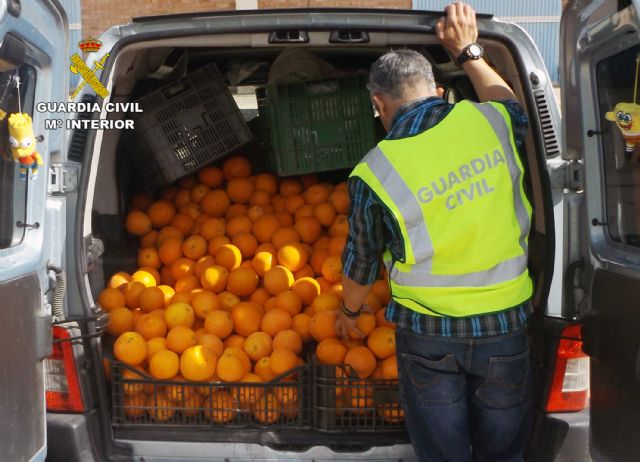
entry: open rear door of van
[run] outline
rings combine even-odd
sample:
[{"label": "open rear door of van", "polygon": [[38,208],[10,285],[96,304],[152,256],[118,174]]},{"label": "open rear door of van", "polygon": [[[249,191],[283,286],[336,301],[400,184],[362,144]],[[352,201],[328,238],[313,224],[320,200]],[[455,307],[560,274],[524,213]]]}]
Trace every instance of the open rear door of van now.
[{"label": "open rear door of van", "polygon": [[584,204],[582,216],[583,254],[583,287],[587,295],[581,308],[585,321],[583,332],[584,351],[591,356],[590,445],[593,460],[640,461],[640,302],[640,145],[640,102],[638,94],[640,59],[640,0],[597,1],[575,0],[564,7],[560,40],[565,47],[562,59],[563,110],[573,116],[563,118],[567,148],[565,155],[574,159],[582,159]]},{"label": "open rear door of van", "polygon": [[[49,262],[59,267],[62,263],[60,254],[51,251],[51,242],[65,231],[58,226],[51,208],[48,193],[49,171],[51,164],[62,151],[64,130],[49,131],[45,129],[45,119],[49,116],[35,110],[38,102],[62,101],[66,99],[66,81],[69,70],[66,44],[68,23],[59,3],[54,0],[28,1],[13,0],[0,2],[0,110],[0,203],[0,437],[1,459],[9,461],[44,461],[46,456],[45,391],[43,361],[52,352],[52,320],[49,303],[55,286],[47,268]],[[39,166],[37,178],[29,168],[25,180],[19,174],[19,163],[14,157],[15,149],[28,149],[34,147],[45,162]],[[33,119],[34,137],[25,127],[19,128],[14,117],[10,132],[8,119],[12,113],[28,113]],[[33,155],[23,151],[27,159],[32,159]]]}]

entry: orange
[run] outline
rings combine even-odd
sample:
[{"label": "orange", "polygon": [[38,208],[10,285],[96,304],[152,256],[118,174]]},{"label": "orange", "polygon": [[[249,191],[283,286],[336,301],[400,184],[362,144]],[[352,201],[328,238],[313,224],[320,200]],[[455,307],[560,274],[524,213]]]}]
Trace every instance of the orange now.
[{"label": "orange", "polygon": [[226,287],[229,272],[224,266],[215,265],[205,269],[200,279],[203,288],[214,292],[218,294],[223,291]]},{"label": "orange", "polygon": [[274,214],[279,221],[282,227],[292,227],[295,221],[293,216],[285,210],[280,210],[282,211],[275,211]]},{"label": "orange", "polygon": [[208,314],[205,320],[204,328],[207,333],[213,334],[222,339],[227,337],[233,332],[233,320],[229,312],[222,310],[217,310]]},{"label": "orange", "polygon": [[278,181],[274,174],[268,173],[261,173],[254,176],[254,181],[255,189],[264,191],[271,195],[276,194],[278,187]]},{"label": "orange", "polygon": [[228,352],[234,354],[239,357],[245,370],[245,373],[250,372],[251,368],[251,360],[245,352],[242,346],[229,346],[225,347],[225,352]]},{"label": "orange", "polygon": [[296,230],[300,236],[302,241],[311,244],[317,240],[321,236],[322,228],[320,222],[316,218],[312,216],[306,216],[296,220],[294,226]]},{"label": "orange", "polygon": [[222,340],[217,336],[211,333],[205,332],[198,335],[196,333],[197,339],[197,345],[202,345],[210,349],[216,356],[216,359],[222,355],[224,348]]},{"label": "orange", "polygon": [[316,278],[316,280],[319,284],[321,289],[321,293],[325,293],[330,292],[332,288],[332,284],[323,277],[321,276]]},{"label": "orange", "polygon": [[313,339],[319,342],[327,338],[336,337],[337,335],[335,330],[336,312],[332,310],[324,311],[318,312],[313,315],[309,324],[309,333]]},{"label": "orange", "polygon": [[340,306],[341,302],[339,297],[331,292],[327,292],[319,295],[314,299],[311,305],[314,309],[316,313],[324,311],[336,311]]},{"label": "orange", "polygon": [[266,333],[258,331],[253,333],[246,338],[243,348],[245,352],[252,361],[257,361],[263,357],[271,355],[272,350],[272,337]]},{"label": "orange", "polygon": [[212,166],[208,166],[200,170],[197,174],[198,181],[210,188],[216,188],[220,186],[224,181],[224,177],[222,171],[219,167]]},{"label": "orange", "polygon": [[165,265],[170,265],[177,260],[183,256],[182,251],[182,239],[178,237],[174,236],[168,236],[161,241],[159,247],[158,251],[161,262]]},{"label": "orange", "polygon": [[341,235],[348,235],[349,229],[348,219],[346,215],[337,215],[335,220],[333,224],[329,228],[328,233],[330,237]]},{"label": "orange", "polygon": [[239,267],[242,261],[242,255],[238,247],[232,244],[225,244],[216,252],[215,256],[216,264],[225,268],[229,271]]},{"label": "orange", "polygon": [[271,296],[265,301],[264,306],[264,311],[267,312],[272,310],[276,308],[276,298],[275,296]]},{"label": "orange", "polygon": [[123,390],[126,395],[139,395],[143,393],[149,391],[150,385],[142,383],[135,383],[127,382],[135,380],[138,381],[147,380],[148,375],[141,366],[134,366],[135,371],[127,368],[123,368],[122,372],[123,384]]},{"label": "orange", "polygon": [[238,234],[243,233],[250,233],[252,230],[252,222],[249,217],[244,214],[228,218],[226,225],[226,235],[231,238]]},{"label": "orange", "polygon": [[176,194],[175,198],[173,199],[174,203],[175,206],[179,208],[188,203],[191,201],[191,190],[187,189],[180,189]]},{"label": "orange", "polygon": [[156,353],[160,351],[167,350],[166,341],[164,337],[157,337],[147,340],[147,350],[146,361],[149,362],[152,356]]},{"label": "orange", "polygon": [[225,191],[221,189],[215,189],[207,192],[200,203],[201,210],[209,217],[218,218],[224,217],[226,212],[230,205],[230,201]]},{"label": "orange", "polygon": [[155,230],[152,230],[140,238],[140,248],[144,248],[157,246],[156,245],[158,240],[159,232]]},{"label": "orange", "polygon": [[179,370],[179,363],[180,361],[178,356],[174,351],[166,350],[162,350],[153,355],[149,363],[149,371],[153,377],[159,380],[167,380],[176,376]]},{"label": "orange", "polygon": [[376,328],[372,331],[367,339],[367,345],[376,357],[382,359],[386,359],[395,354],[396,350],[395,341],[395,330],[386,326],[382,326]]},{"label": "orange", "polygon": [[239,355],[236,354],[232,351],[225,350],[219,360],[218,358],[216,372],[218,377],[225,382],[234,382],[238,381],[246,374],[245,367],[242,360]]},{"label": "orange", "polygon": [[338,214],[347,214],[350,204],[350,199],[349,194],[346,190],[336,187],[333,192],[329,196],[329,203],[331,204]]},{"label": "orange", "polygon": [[144,313],[141,309],[137,308],[139,309],[131,310],[132,316],[133,314],[134,326],[137,321]]},{"label": "orange", "polygon": [[235,203],[230,205],[225,214],[225,219],[228,221],[233,218],[240,217],[244,217],[248,218],[247,216],[248,210],[247,206],[244,204]]},{"label": "orange", "polygon": [[314,278],[310,277],[301,277],[294,282],[292,287],[292,291],[298,295],[303,305],[309,305],[313,302],[314,298],[320,294],[320,286]]},{"label": "orange", "polygon": [[128,418],[135,419],[142,417],[145,413],[148,405],[148,397],[144,394],[137,394],[135,395],[125,395],[123,403],[123,407]]},{"label": "orange", "polygon": [[208,395],[204,404],[206,416],[215,423],[227,423],[232,421],[236,415],[236,409],[233,396],[228,391],[221,389],[214,389],[209,397]]},{"label": "orange", "polygon": [[298,179],[290,178],[285,178],[281,180],[279,188],[279,192],[283,197],[287,197],[296,194],[300,194],[302,191],[302,186]]},{"label": "orange", "polygon": [[270,205],[271,201],[271,196],[268,192],[260,190],[253,190],[250,197],[248,201],[251,206],[256,206],[261,207]]},{"label": "orange", "polygon": [[270,368],[272,373],[276,376],[283,374],[288,371],[296,367],[298,363],[298,358],[296,354],[292,351],[288,349],[275,349],[270,356]]},{"label": "orange", "polygon": [[334,221],[336,216],[336,212],[332,205],[327,202],[323,202],[313,206],[313,216],[319,221],[321,225],[327,227],[331,225]]},{"label": "orange", "polygon": [[231,313],[234,325],[235,332],[242,336],[247,337],[260,329],[263,314],[263,310],[261,306],[252,302],[241,302],[233,307]]},{"label": "orange", "polygon": [[272,392],[269,392],[256,402],[252,408],[254,417],[260,422],[264,424],[272,424],[276,422],[280,416],[281,406],[276,397]]},{"label": "orange", "polygon": [[166,337],[166,344],[168,349],[177,353],[180,354],[188,348],[194,345],[196,345],[197,341],[194,331],[188,327],[182,326],[177,326],[170,329]]},{"label": "orange", "polygon": [[218,297],[221,303],[221,308],[230,313],[234,306],[236,306],[242,300],[238,296],[227,291],[224,291],[220,293],[219,292]]},{"label": "orange", "polygon": [[318,275],[322,275],[322,266],[324,262],[329,255],[328,249],[318,249],[313,251],[310,260],[310,264],[314,271]]},{"label": "orange", "polygon": [[146,358],[147,348],[145,339],[141,335],[136,332],[127,331],[121,334],[114,343],[114,354],[117,359],[129,365],[138,365],[144,362]]},{"label": "orange", "polygon": [[341,343],[337,338],[326,338],[318,343],[316,350],[316,356],[319,362],[323,364],[335,365],[339,365],[343,363],[348,348]]},{"label": "orange", "polygon": [[330,246],[331,239],[330,237],[326,235],[322,235],[317,241],[312,244],[312,248],[313,252],[318,252],[316,251],[323,250],[328,251]]},{"label": "orange", "polygon": [[270,242],[275,231],[281,226],[279,219],[274,215],[270,214],[268,215],[264,215],[256,219],[252,224],[251,231],[258,241],[258,242],[263,243]]},{"label": "orange", "polygon": [[189,214],[180,212],[175,215],[171,222],[171,226],[172,226],[180,230],[184,235],[188,235],[194,223],[194,218]]},{"label": "orange", "polygon": [[377,414],[383,418],[387,422],[391,424],[401,424],[404,420],[404,412],[399,403],[390,403],[389,404],[381,403],[376,406],[376,410]]},{"label": "orange", "polygon": [[291,226],[286,227],[284,226],[275,231],[272,236],[271,241],[275,249],[279,249],[283,246],[287,244],[297,243],[300,242],[300,238],[296,230]]},{"label": "orange", "polygon": [[159,281],[159,275],[155,269],[146,267],[145,268],[141,268],[133,273],[131,277],[131,283],[136,281],[142,283],[146,287],[152,287],[157,285]]},{"label": "orange", "polygon": [[164,385],[163,390],[178,406],[182,406],[183,400],[187,400],[196,394],[195,387],[185,386],[185,378],[179,373],[173,377],[168,381],[175,382],[175,385]]},{"label": "orange", "polygon": [[201,292],[194,294],[191,301],[191,305],[197,318],[204,319],[213,311],[221,309],[221,305],[219,300],[215,293],[206,290]]},{"label": "orange", "polygon": [[292,320],[292,329],[296,331],[300,336],[303,342],[309,342],[312,338],[309,331],[309,327],[311,319],[310,315],[303,313],[301,313],[294,316]]},{"label": "orange", "polygon": [[250,295],[257,287],[259,281],[257,273],[251,268],[244,268],[240,267],[232,270],[229,275],[227,283],[227,291],[232,293],[241,297]]},{"label": "orange", "polygon": [[376,327],[380,327],[385,326],[390,328],[395,329],[395,324],[386,320],[385,316],[386,312],[386,309],[382,309],[377,312],[376,313],[375,318],[376,316]]},{"label": "orange", "polygon": [[309,257],[309,253],[302,243],[295,242],[284,245],[279,249],[277,255],[278,263],[293,272],[300,270],[306,264]]},{"label": "orange", "polygon": [[173,290],[173,286],[175,283],[175,279],[172,274],[171,272],[171,268],[168,266],[162,266],[161,270],[160,271],[161,277],[160,281],[162,285],[171,287],[172,291]]},{"label": "orange", "polygon": [[285,198],[285,209],[288,213],[293,214],[299,209],[305,205],[305,201],[302,195],[298,194],[294,194]]},{"label": "orange", "polygon": [[294,316],[300,312],[302,308],[302,300],[298,294],[291,290],[285,290],[276,295],[276,302],[275,300],[276,307],[282,309],[288,313],[292,316]]},{"label": "orange", "polygon": [[184,276],[189,275],[193,275],[194,273],[195,262],[192,259],[183,257],[176,260],[170,265],[172,275],[175,280],[179,279]]},{"label": "orange", "polygon": [[341,255],[329,255],[325,260],[322,265],[321,271],[324,278],[331,283],[336,283],[342,280],[342,270],[343,272],[342,264]]},{"label": "orange", "polygon": [[169,225],[174,216],[176,212],[174,205],[169,200],[165,199],[161,199],[153,203],[149,208],[147,212],[154,228],[161,228],[165,226]]},{"label": "orange", "polygon": [[177,228],[173,226],[166,226],[161,229],[158,233],[157,245],[159,246],[163,240],[169,237],[177,237],[182,240],[185,234]]},{"label": "orange", "polygon": [[259,287],[250,295],[249,300],[250,301],[257,303],[260,305],[264,306],[265,302],[271,297],[267,290],[263,287]]},{"label": "orange", "polygon": [[125,226],[127,231],[131,234],[142,236],[146,234],[152,230],[152,224],[151,220],[147,214],[141,211],[137,210],[133,210],[128,213]]},{"label": "orange", "polygon": [[256,252],[251,262],[251,266],[258,275],[262,277],[270,270],[275,260],[271,252],[263,251],[259,251],[261,252]]},{"label": "orange", "polygon": [[192,274],[193,275],[187,275],[180,278],[175,281],[174,287],[176,292],[190,292],[195,289],[199,288],[201,283],[198,277]]},{"label": "orange", "polygon": [[214,237],[224,235],[225,233],[225,220],[221,218],[208,218],[202,222],[200,228],[200,235],[208,241],[211,241]]},{"label": "orange", "polygon": [[146,193],[138,193],[132,197],[130,205],[130,209],[137,209],[143,211],[147,211],[153,202],[153,197]]},{"label": "orange", "polygon": [[116,289],[125,284],[128,284],[131,280],[131,276],[125,272],[121,271],[112,275],[107,285],[108,288]]},{"label": "orange", "polygon": [[194,417],[198,416],[201,411],[204,407],[204,400],[203,396],[198,393],[194,392],[185,396],[184,401],[184,405],[182,411],[185,416],[190,417]]},{"label": "orange", "polygon": [[374,282],[371,288],[371,291],[376,294],[379,298],[382,305],[385,306],[390,302],[391,298],[391,293],[388,281],[385,279],[381,279]]},{"label": "orange", "polygon": [[263,316],[261,324],[261,330],[273,337],[279,332],[283,330],[291,328],[292,322],[291,315],[283,309],[276,308],[270,311],[269,311]]},{"label": "orange", "polygon": [[198,259],[194,266],[194,274],[200,279],[203,273],[205,269],[211,266],[215,265],[215,258],[210,255],[206,255]]},{"label": "orange", "polygon": [[293,275],[289,269],[283,266],[278,265],[269,269],[265,274],[263,282],[264,286],[271,295],[276,295],[283,291],[288,290],[292,287],[294,280]]},{"label": "orange", "polygon": [[329,245],[329,255],[336,255],[341,256],[345,247],[347,239],[347,235],[339,235],[332,238]]},{"label": "orange", "polygon": [[194,203],[198,204],[201,202],[203,198],[209,190],[209,188],[205,185],[201,183],[197,183],[191,190],[190,197],[193,202]]},{"label": "orange", "polygon": [[376,367],[376,359],[373,353],[366,347],[360,345],[349,350],[344,357],[344,364],[350,366],[358,375],[363,380],[373,373]]},{"label": "orange", "polygon": [[397,359],[396,355],[392,355],[386,359],[382,362],[383,366],[383,371],[382,371],[384,379],[393,380],[398,380],[398,372]]},{"label": "orange", "polygon": [[208,245],[207,241],[201,236],[197,235],[193,235],[184,240],[182,247],[182,252],[186,257],[195,261],[206,254]]},{"label": "orange", "polygon": [[208,251],[209,255],[214,256],[221,247],[226,244],[230,244],[231,240],[225,235],[220,236],[216,236],[209,242]]},{"label": "orange", "polygon": [[226,159],[222,167],[222,171],[225,178],[228,181],[235,178],[249,178],[251,175],[251,166],[248,160],[244,157],[240,155],[235,155]]},{"label": "orange", "polygon": [[173,303],[165,309],[164,318],[167,328],[170,329],[177,326],[181,326],[190,327],[194,325],[195,315],[192,307],[186,303]]},{"label": "orange", "polygon": [[[199,218],[202,213],[199,205],[195,202],[191,202],[184,205],[179,209],[178,214],[184,216],[188,217],[188,219],[186,218],[179,217],[179,220],[175,221],[180,227],[184,226],[183,231],[188,234],[192,228],[193,230],[195,225],[201,223],[204,219],[204,218],[198,221]],[[188,227],[190,223],[191,227]],[[174,223],[174,220],[171,221]]]},{"label": "orange", "polygon": [[163,309],[165,304],[165,293],[162,291],[167,289],[158,288],[167,286],[160,286],[158,287],[147,287],[142,290],[139,295],[137,301],[140,308],[144,311],[148,313],[155,310],[159,309]]},{"label": "orange", "polygon": [[[361,333],[362,331],[363,337],[361,338],[365,338],[376,328],[376,322],[375,315],[368,313],[363,313],[358,316],[356,323],[356,326]],[[349,332],[349,334],[352,339],[356,339],[360,338],[358,334],[354,332]]]},{"label": "orange", "polygon": [[368,386],[366,381],[362,380],[354,381],[355,388],[354,386],[350,391],[350,402],[351,412],[355,414],[365,415],[371,412],[375,403],[371,386]]},{"label": "orange", "polygon": [[292,351],[297,354],[301,354],[303,344],[302,339],[299,333],[292,329],[285,329],[277,333],[273,339],[273,349],[288,349]]},{"label": "orange", "polygon": [[270,365],[270,356],[266,356],[257,361],[254,367],[254,373],[260,377],[263,381],[268,382],[272,380],[275,376],[271,370]]},{"label": "orange", "polygon": [[382,304],[378,296],[372,291],[370,291],[367,295],[365,299],[364,304],[368,306],[375,312],[380,311],[378,310],[382,309]]},{"label": "orange", "polygon": [[240,251],[242,258],[251,258],[254,254],[258,245],[257,239],[252,234],[247,232],[242,232],[244,233],[239,233],[233,236],[232,240],[232,244],[236,246]]},{"label": "orange", "polygon": [[[265,215],[267,213],[266,212],[263,206],[253,205],[248,209],[246,214],[249,219],[253,222],[260,217]],[[255,195],[258,192],[254,192]]]},{"label": "orange", "polygon": [[119,289],[107,287],[100,294],[98,298],[98,302],[102,308],[106,311],[110,311],[115,308],[124,307],[125,305],[125,296]]},{"label": "orange", "polygon": [[307,204],[311,205],[315,205],[323,203],[328,201],[329,196],[330,192],[329,188],[324,184],[313,184],[306,189],[303,194],[304,199]]},{"label": "orange", "polygon": [[315,272],[309,264],[306,264],[299,270],[293,273],[295,281],[296,280],[306,277],[311,277],[312,279],[315,275]]},{"label": "orange", "polygon": [[109,320],[107,328],[107,332],[111,335],[118,336],[125,332],[133,330],[134,326],[134,318],[132,312],[125,307],[118,307],[113,309],[109,313]]},{"label": "orange", "polygon": [[149,340],[155,337],[165,337],[167,330],[164,320],[159,317],[149,313],[140,316],[136,321],[133,330],[143,336],[145,340]]},{"label": "orange", "polygon": [[[248,409],[263,397],[264,389],[261,385],[253,386],[245,385],[247,386],[238,386],[232,388],[231,392],[235,400],[237,400],[240,409],[244,410]],[[263,383],[262,378],[253,373],[249,372],[240,379],[240,382],[245,383]]]},{"label": "orange", "polygon": [[252,182],[247,178],[234,178],[227,182],[226,190],[227,194],[232,202],[237,203],[245,204],[249,203],[249,201],[254,190],[254,186]]},{"label": "orange", "polygon": [[242,336],[236,334],[232,334],[224,340],[223,344],[225,348],[233,347],[242,348],[244,347],[244,344],[246,340],[246,338]]},{"label": "orange", "polygon": [[338,296],[341,300],[343,296],[343,287],[341,282],[337,282],[332,285],[328,292],[329,293],[336,294],[334,295]]},{"label": "orange", "polygon": [[294,220],[297,221],[301,218],[306,217],[313,217],[313,206],[306,204],[300,207],[295,211],[294,216]]},{"label": "orange", "polygon": [[153,406],[152,406],[147,409],[147,413],[156,421],[163,422],[170,420],[176,412],[176,405],[167,394],[163,392],[160,392],[155,395],[155,398],[152,402]]},{"label": "orange", "polygon": [[196,345],[185,350],[182,354],[180,360],[180,372],[185,379],[195,381],[202,381],[210,379],[216,372],[217,357],[212,350],[205,346],[200,345]]},{"label": "orange", "polygon": [[157,250],[153,247],[145,247],[147,248],[142,248],[138,251],[137,262],[138,266],[148,266],[156,269],[160,268],[161,264]]},{"label": "orange", "polygon": [[171,301],[167,306],[170,304],[175,303],[185,303],[190,304],[192,300],[193,296],[193,295],[190,291],[188,292],[176,292],[174,296],[172,297]]}]

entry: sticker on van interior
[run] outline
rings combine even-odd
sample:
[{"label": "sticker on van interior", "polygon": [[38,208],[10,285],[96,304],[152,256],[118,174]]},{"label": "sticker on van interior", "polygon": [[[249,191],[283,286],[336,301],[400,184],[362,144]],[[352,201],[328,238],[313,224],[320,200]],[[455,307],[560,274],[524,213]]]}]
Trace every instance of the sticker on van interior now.
[{"label": "sticker on van interior", "polygon": [[640,53],[636,57],[636,72],[635,74],[633,103],[623,102],[617,103],[612,111],[606,113],[605,118],[610,121],[615,122],[625,141],[625,157],[627,160],[631,158],[636,144],[640,144],[640,106],[637,101],[638,74],[640,67]]}]

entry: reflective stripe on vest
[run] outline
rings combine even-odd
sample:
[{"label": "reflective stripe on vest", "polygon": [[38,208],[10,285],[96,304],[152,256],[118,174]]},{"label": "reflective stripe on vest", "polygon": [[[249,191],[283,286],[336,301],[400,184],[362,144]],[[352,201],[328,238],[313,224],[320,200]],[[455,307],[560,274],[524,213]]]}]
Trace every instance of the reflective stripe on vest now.
[{"label": "reflective stripe on vest", "polygon": [[[531,282],[527,272],[527,239],[530,223],[530,208],[522,187],[522,170],[508,124],[508,114],[504,114],[491,103],[481,104],[463,102],[457,104],[447,117],[435,127],[402,143],[406,139],[385,141],[371,151],[354,170],[352,175],[361,177],[378,195],[397,219],[405,244],[405,262],[387,262],[394,298],[404,305],[423,313],[465,316],[495,311],[518,304],[531,296]],[[447,241],[441,235],[431,235],[428,228],[451,230],[444,224],[446,209],[452,210],[449,198],[438,200],[447,207],[429,218],[425,214],[426,206],[421,205],[420,189],[416,190],[416,178],[428,176],[428,168],[435,168],[438,161],[433,145],[440,147],[445,136],[460,136],[449,131],[459,122],[463,126],[474,126],[472,117],[484,120],[494,129],[477,132],[478,145],[502,148],[491,152],[496,165],[504,162],[509,175],[499,172],[491,178],[500,185],[503,199],[510,193],[513,203],[513,213],[501,215],[507,238],[496,250],[502,260],[495,261],[491,250],[471,246],[471,250],[482,257],[466,263],[455,242],[444,251],[447,255],[438,257],[438,242]],[[466,166],[469,176],[465,178],[464,165],[450,173],[449,179],[455,186],[469,184],[470,192],[465,189],[458,201],[466,200],[465,218],[477,216],[487,219],[487,210],[478,210],[485,204],[475,199],[495,192],[485,178],[472,184],[471,168]],[[395,165],[408,147],[425,153],[424,157],[414,156],[415,164],[402,166],[406,180]],[[466,159],[461,162],[484,162],[482,171],[491,169],[491,158],[485,153],[485,159]],[[458,267],[442,272],[442,266],[446,267],[445,259],[456,260]],[[465,149],[474,149],[475,140],[456,140]],[[434,184],[433,191],[427,191],[430,201],[437,192]],[[425,168],[425,174],[415,175],[415,169]],[[434,269],[434,261],[440,259],[439,269]],[[478,270],[472,270],[474,264],[484,266]],[[442,177],[442,190],[446,192],[445,181]],[[433,131],[440,126],[441,132]],[[444,161],[451,163],[451,157]]]}]

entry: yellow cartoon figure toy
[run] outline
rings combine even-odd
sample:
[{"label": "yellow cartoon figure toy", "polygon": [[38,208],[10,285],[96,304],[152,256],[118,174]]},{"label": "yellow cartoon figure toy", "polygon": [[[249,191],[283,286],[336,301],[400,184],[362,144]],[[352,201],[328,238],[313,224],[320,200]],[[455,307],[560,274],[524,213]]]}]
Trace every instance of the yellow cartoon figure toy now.
[{"label": "yellow cartoon figure toy", "polygon": [[605,118],[610,121],[615,122],[625,141],[625,156],[628,160],[631,158],[636,144],[640,144],[640,105],[636,103],[637,94],[638,74],[640,67],[640,54],[636,58],[636,72],[635,77],[633,103],[623,102],[617,103],[612,111],[606,113]]},{"label": "yellow cartoon figure toy", "polygon": [[19,171],[20,179],[26,180],[28,171],[30,168],[32,173],[31,178],[36,180],[38,172],[38,165],[43,165],[43,161],[41,156],[35,149],[36,142],[31,117],[26,113],[15,113],[10,115],[8,120],[9,138],[12,153],[14,160],[20,163]]}]

